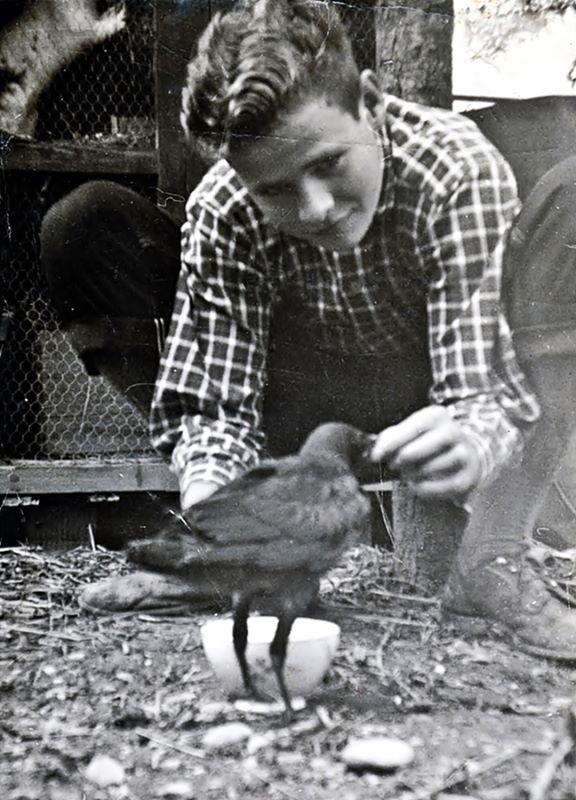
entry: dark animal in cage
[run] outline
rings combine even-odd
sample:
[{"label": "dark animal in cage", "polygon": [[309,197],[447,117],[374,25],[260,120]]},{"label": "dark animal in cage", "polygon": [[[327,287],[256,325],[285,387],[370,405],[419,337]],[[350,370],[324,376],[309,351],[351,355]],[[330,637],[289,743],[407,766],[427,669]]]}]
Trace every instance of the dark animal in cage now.
[{"label": "dark animal in cage", "polygon": [[[48,206],[87,179],[70,155],[70,173],[51,172],[51,158],[46,159],[46,170],[0,170],[0,312],[6,306],[11,318],[0,357],[0,458],[41,460],[94,459],[111,456],[126,458],[152,457],[152,452],[144,425],[132,409],[100,378],[88,378],[63,333],[59,330],[40,263],[39,226]],[[152,150],[155,144],[153,133],[155,124],[153,58],[155,38],[154,15],[156,0],[127,0],[122,4],[109,0],[0,0],[0,153],[13,150],[14,133],[3,133],[18,112],[2,104],[11,91],[6,73],[2,73],[7,42],[19,47],[34,39],[30,5],[36,15],[46,13],[48,8],[88,8],[97,31],[103,16],[120,14],[119,32],[96,42],[93,29],[90,44],[82,31],[83,48],[76,55],[69,50],[56,75],[50,77],[32,111],[35,142],[89,141],[109,153],[112,146],[126,147],[127,136],[111,136],[111,120],[135,119],[144,131],[137,141]],[[156,174],[115,176],[116,180],[155,198]],[[15,149],[34,160],[34,148],[26,145]],[[58,27],[58,41],[68,41]]]},{"label": "dark animal in cage", "polygon": [[37,104],[42,92],[62,67],[71,62],[83,52],[121,31],[125,25],[125,5],[121,2],[112,5],[94,0],[22,0],[15,2],[8,1],[0,14],[0,129],[23,138],[33,138],[37,116]]},{"label": "dark animal in cage", "polygon": [[246,689],[251,695],[258,696],[246,662],[247,622],[251,603],[262,597],[271,599],[279,608],[278,626],[270,648],[271,659],[288,717],[292,710],[283,674],[288,639],[294,620],[304,613],[317,592],[319,577],[336,564],[342,552],[367,533],[370,515],[370,502],[361,490],[355,474],[365,467],[373,437],[350,426],[339,423],[326,423],[311,433],[298,455],[263,463],[181,515],[176,515],[172,523],[158,536],[130,544],[129,557],[139,565],[197,580],[209,579],[220,592],[235,597],[233,641]]}]

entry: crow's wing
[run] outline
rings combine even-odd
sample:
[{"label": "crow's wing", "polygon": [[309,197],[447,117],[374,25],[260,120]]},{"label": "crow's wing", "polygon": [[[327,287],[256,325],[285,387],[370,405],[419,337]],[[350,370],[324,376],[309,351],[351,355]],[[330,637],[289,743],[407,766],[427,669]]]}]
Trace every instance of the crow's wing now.
[{"label": "crow's wing", "polygon": [[249,563],[275,569],[301,564],[322,571],[324,561],[333,562],[335,556],[343,547],[346,536],[363,522],[368,510],[368,501],[360,492],[355,478],[338,462],[326,461],[303,464],[296,457],[277,461],[274,466],[264,464],[261,471],[257,468],[192,508],[185,516],[194,534],[213,548],[212,559],[220,563]]},{"label": "crow's wing", "polygon": [[217,492],[172,521],[158,538],[135,543],[130,548],[130,558],[139,564],[163,570],[185,572],[200,567],[246,566],[263,570],[305,569],[312,572],[322,573],[334,564],[349,538],[353,539],[367,524],[369,504],[352,475],[347,473],[341,463],[301,464],[296,457],[263,464]]},{"label": "crow's wing", "polygon": [[248,539],[254,541],[266,541],[275,535],[268,519],[259,517],[257,509],[266,502],[262,499],[270,493],[270,486],[279,488],[278,476],[290,471],[290,467],[297,463],[297,456],[279,461],[266,461],[247,472],[206,499],[196,504],[183,515],[189,531],[202,540],[221,546]]},{"label": "crow's wing", "polygon": [[[231,511],[238,502],[238,498],[250,492],[254,486],[276,475],[278,466],[275,460],[267,460],[248,471],[231,483],[221,488],[211,497],[198,503],[190,509],[183,513],[172,512],[172,518],[152,537],[137,540],[129,544],[127,550],[128,560],[145,567],[167,571],[177,571],[188,566],[193,566],[196,561],[206,562],[218,545],[217,536],[200,520],[210,516],[210,508],[221,513],[224,506]],[[265,528],[259,532],[263,539],[270,532]]]}]

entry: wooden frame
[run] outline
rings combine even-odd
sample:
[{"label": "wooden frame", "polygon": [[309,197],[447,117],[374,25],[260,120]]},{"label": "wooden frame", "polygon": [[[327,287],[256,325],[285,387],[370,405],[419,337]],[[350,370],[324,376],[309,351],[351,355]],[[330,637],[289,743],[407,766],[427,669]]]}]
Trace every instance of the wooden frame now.
[{"label": "wooden frame", "polygon": [[[179,221],[183,219],[186,196],[204,172],[204,165],[188,157],[179,123],[180,93],[193,44],[212,16],[212,3],[182,2],[178,0],[156,0],[155,17],[156,39],[154,53],[156,120],[156,147],[142,150],[109,147],[103,145],[68,142],[32,142],[13,140],[0,156],[0,167],[7,173],[39,172],[64,174],[157,176],[159,203]],[[70,493],[153,491],[177,491],[177,481],[161,458],[135,457],[100,460],[15,460],[7,464],[0,463],[0,494],[13,496]]]}]

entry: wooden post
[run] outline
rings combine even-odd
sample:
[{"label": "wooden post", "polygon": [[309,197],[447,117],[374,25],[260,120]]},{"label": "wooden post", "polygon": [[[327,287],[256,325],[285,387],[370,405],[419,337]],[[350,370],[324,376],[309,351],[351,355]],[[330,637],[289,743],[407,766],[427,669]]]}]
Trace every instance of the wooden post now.
[{"label": "wooden post", "polygon": [[415,584],[423,593],[434,594],[441,590],[446,580],[468,520],[468,514],[464,509],[446,501],[426,501],[417,499],[404,484],[396,484],[393,491],[394,549],[397,574]]},{"label": "wooden post", "polygon": [[[378,0],[375,12],[376,68],[384,91],[409,100],[440,107],[451,107],[451,42],[453,26],[453,0]],[[434,593],[441,588],[446,579],[467,519],[466,512],[446,502],[420,502],[403,484],[394,488],[393,507],[395,548],[398,572],[404,577],[418,584],[423,591]]]},{"label": "wooden post", "polygon": [[188,194],[200,179],[207,167],[186,145],[180,122],[181,93],[185,82],[187,66],[198,38],[211,19],[213,3],[194,0],[158,0],[156,7],[156,23],[157,39],[155,54],[155,83],[159,164],[158,187],[158,205],[166,209],[180,224],[184,219],[184,208]]},{"label": "wooden post", "polygon": [[378,0],[375,19],[376,37],[376,67],[384,90],[405,99],[442,107],[450,107],[452,99],[451,60],[451,43],[453,27],[453,0]]}]

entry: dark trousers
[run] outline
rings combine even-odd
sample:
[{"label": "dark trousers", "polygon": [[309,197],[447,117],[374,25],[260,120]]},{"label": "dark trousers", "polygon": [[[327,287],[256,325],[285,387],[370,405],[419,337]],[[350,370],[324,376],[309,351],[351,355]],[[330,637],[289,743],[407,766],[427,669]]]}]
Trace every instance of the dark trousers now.
[{"label": "dark trousers", "polygon": [[504,296],[518,358],[541,405],[541,417],[529,435],[521,465],[504,470],[498,480],[479,495],[460,549],[460,568],[465,571],[470,565],[491,559],[497,553],[513,552],[521,539],[530,537],[576,426],[576,158],[570,158],[556,165],[543,176],[526,199],[508,247],[504,281]]},{"label": "dark trousers", "polygon": [[[42,255],[52,295],[62,323],[90,372],[104,375],[146,414],[149,407],[159,360],[160,333],[170,317],[179,262],[179,234],[173,222],[145,200],[114,183],[98,182],[84,185],[55,205],[46,215],[42,233]],[[495,550],[502,553],[529,534],[575,424],[576,373],[576,159],[569,159],[548,172],[531,191],[510,241],[505,272],[504,297],[520,358],[540,399],[544,414],[531,433],[521,467],[505,470],[494,486],[479,494],[460,552],[467,565]],[[324,419],[341,419],[368,430],[378,431],[426,404],[430,373],[426,353],[405,352],[393,357],[330,355],[316,351],[309,339],[303,343],[289,313],[277,312],[272,337],[264,419],[272,453],[281,454],[295,450],[307,432]],[[444,530],[447,517],[443,510],[439,536],[458,542],[463,526],[462,513],[454,513],[454,532]],[[428,503],[432,517],[436,503]]]}]

